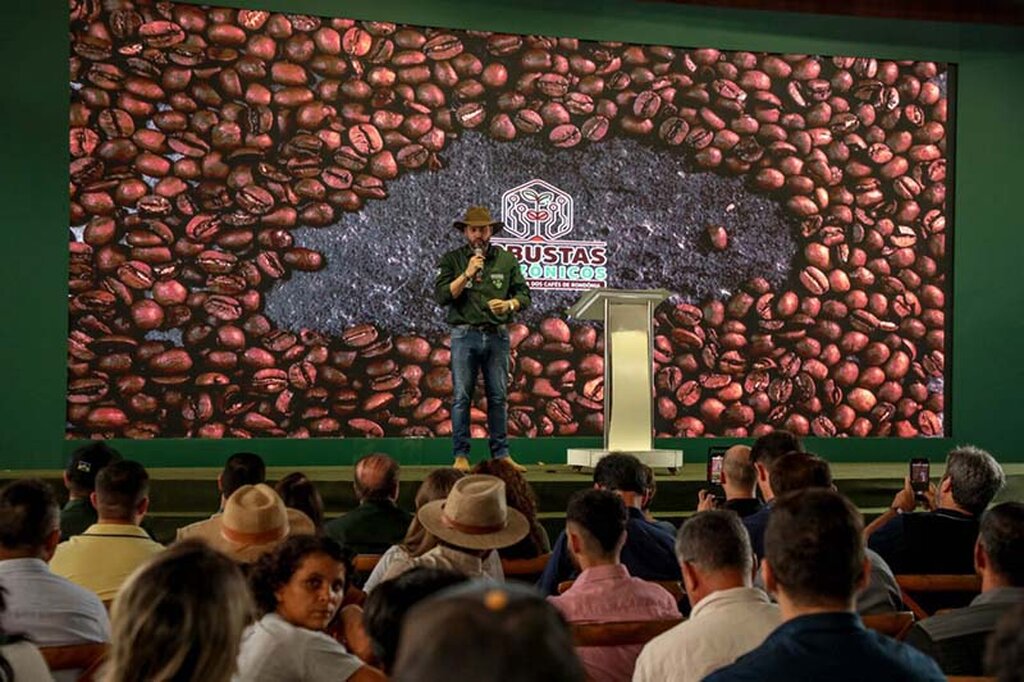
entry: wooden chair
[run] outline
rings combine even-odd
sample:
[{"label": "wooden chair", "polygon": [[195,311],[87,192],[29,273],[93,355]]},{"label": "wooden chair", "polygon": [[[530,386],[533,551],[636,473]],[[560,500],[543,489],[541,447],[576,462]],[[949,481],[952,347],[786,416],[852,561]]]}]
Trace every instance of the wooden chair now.
[{"label": "wooden chair", "polygon": [[48,666],[51,671],[80,670],[79,682],[91,682],[98,671],[109,650],[109,643],[88,643],[86,644],[40,647],[40,651]]},{"label": "wooden chair", "polygon": [[543,572],[550,558],[551,554],[547,553],[534,558],[526,559],[502,559],[501,561],[503,572],[505,577],[521,581],[530,582],[535,581]]},{"label": "wooden chair", "polygon": [[582,647],[605,647],[635,645],[642,645],[682,622],[682,618],[674,619],[643,621],[632,621],[601,623],[591,623],[587,622],[571,623],[570,627],[575,646]]},{"label": "wooden chair", "polygon": [[898,640],[902,640],[913,625],[915,620],[913,612],[909,611],[869,615],[863,615],[861,619],[865,627]]},{"label": "wooden chair", "polygon": [[933,615],[908,593],[925,594],[945,594],[949,595],[964,594],[978,594],[981,590],[981,578],[976,575],[929,575],[906,574],[894,576],[901,590],[901,595],[905,605],[912,611],[917,619],[923,619]]},{"label": "wooden chair", "polygon": [[354,570],[357,574],[368,575],[372,572],[381,558],[381,555],[373,554],[359,554],[354,557],[353,562],[353,566]]}]

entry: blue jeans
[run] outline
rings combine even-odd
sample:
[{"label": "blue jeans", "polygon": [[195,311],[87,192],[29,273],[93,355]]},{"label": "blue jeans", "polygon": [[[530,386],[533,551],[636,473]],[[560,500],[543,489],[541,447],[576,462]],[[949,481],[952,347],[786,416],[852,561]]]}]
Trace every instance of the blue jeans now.
[{"label": "blue jeans", "polygon": [[507,391],[510,347],[508,330],[504,328],[497,328],[494,332],[483,331],[464,325],[457,325],[451,331],[451,363],[454,392],[451,416],[452,424],[453,452],[455,456],[468,456],[470,451],[470,406],[478,374],[482,369],[487,403],[487,422],[491,457],[509,457],[507,433]]}]

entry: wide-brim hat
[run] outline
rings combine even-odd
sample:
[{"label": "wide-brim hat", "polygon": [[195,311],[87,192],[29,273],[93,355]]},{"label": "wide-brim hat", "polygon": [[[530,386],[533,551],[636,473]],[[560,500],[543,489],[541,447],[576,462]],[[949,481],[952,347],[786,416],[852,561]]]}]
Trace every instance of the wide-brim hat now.
[{"label": "wide-brim hat", "polygon": [[460,231],[471,225],[476,226],[481,226],[488,225],[492,226],[494,232],[499,231],[504,226],[502,222],[492,218],[490,211],[486,207],[478,206],[473,206],[468,208],[463,219],[454,221],[453,226]]},{"label": "wide-brim hat", "polygon": [[211,546],[239,562],[248,563],[255,561],[292,535],[315,534],[315,525],[307,515],[298,510],[287,508],[278,494],[270,487],[264,484],[241,486],[227,500],[222,514],[213,518],[203,530],[201,537]]},{"label": "wide-brim hat", "polygon": [[497,477],[486,475],[468,475],[456,481],[446,499],[426,503],[417,511],[417,518],[426,529],[437,538],[458,547],[477,550],[497,549],[513,545],[529,534],[530,524],[526,517],[520,512],[507,506],[505,483]]}]

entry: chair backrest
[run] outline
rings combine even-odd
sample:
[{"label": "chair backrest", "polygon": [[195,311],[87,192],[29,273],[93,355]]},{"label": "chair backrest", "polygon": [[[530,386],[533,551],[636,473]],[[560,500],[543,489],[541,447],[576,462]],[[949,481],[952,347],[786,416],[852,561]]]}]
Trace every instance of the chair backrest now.
[{"label": "chair backrest", "polygon": [[910,593],[922,594],[969,595],[981,593],[981,577],[976,575],[937,575],[904,574],[894,576],[900,588],[904,603],[914,614],[917,619],[923,619],[933,615],[929,610],[923,607]]},{"label": "chair backrest", "polygon": [[381,558],[381,555],[375,554],[358,554],[353,559],[353,568],[356,573],[368,575],[372,572]]},{"label": "chair backrest", "polygon": [[635,645],[643,645],[664,632],[681,623],[683,618],[659,620],[611,622],[603,623],[571,623],[570,627],[575,646],[582,647],[605,647]]},{"label": "chair backrest", "polygon": [[861,619],[865,627],[896,639],[903,639],[912,626],[915,620],[913,612],[909,611],[867,615],[863,615]]},{"label": "chair backrest", "polygon": [[507,578],[513,578],[519,580],[530,580],[535,579],[541,575],[546,567],[551,555],[549,552],[530,559],[502,559],[501,562],[504,575]]},{"label": "chair backrest", "polygon": [[109,651],[109,643],[88,643],[73,645],[40,647],[40,651],[48,666],[51,671],[82,670],[83,674],[79,678],[80,682],[90,680]]}]

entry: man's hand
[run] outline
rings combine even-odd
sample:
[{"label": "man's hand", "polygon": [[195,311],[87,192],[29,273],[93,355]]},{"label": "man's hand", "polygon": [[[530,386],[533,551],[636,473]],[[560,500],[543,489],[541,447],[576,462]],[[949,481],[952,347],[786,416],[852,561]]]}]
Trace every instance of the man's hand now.
[{"label": "man's hand", "polygon": [[470,258],[470,260],[465,272],[466,277],[472,279],[484,266],[484,255],[475,255]]},{"label": "man's hand", "polygon": [[891,508],[907,513],[914,511],[917,503],[916,497],[911,485],[909,477],[906,477],[904,486],[895,496],[892,503]]},{"label": "man's hand", "polygon": [[497,299],[491,299],[488,303],[491,312],[498,316],[505,316],[514,311],[514,304],[511,299],[507,300]]},{"label": "man's hand", "polygon": [[718,508],[718,504],[714,495],[706,489],[701,489],[698,493],[698,500],[697,511],[699,512],[713,510]]},{"label": "man's hand", "polygon": [[937,509],[937,505],[938,487],[933,483],[929,483],[929,489],[924,494],[924,505],[929,511],[933,511]]}]

